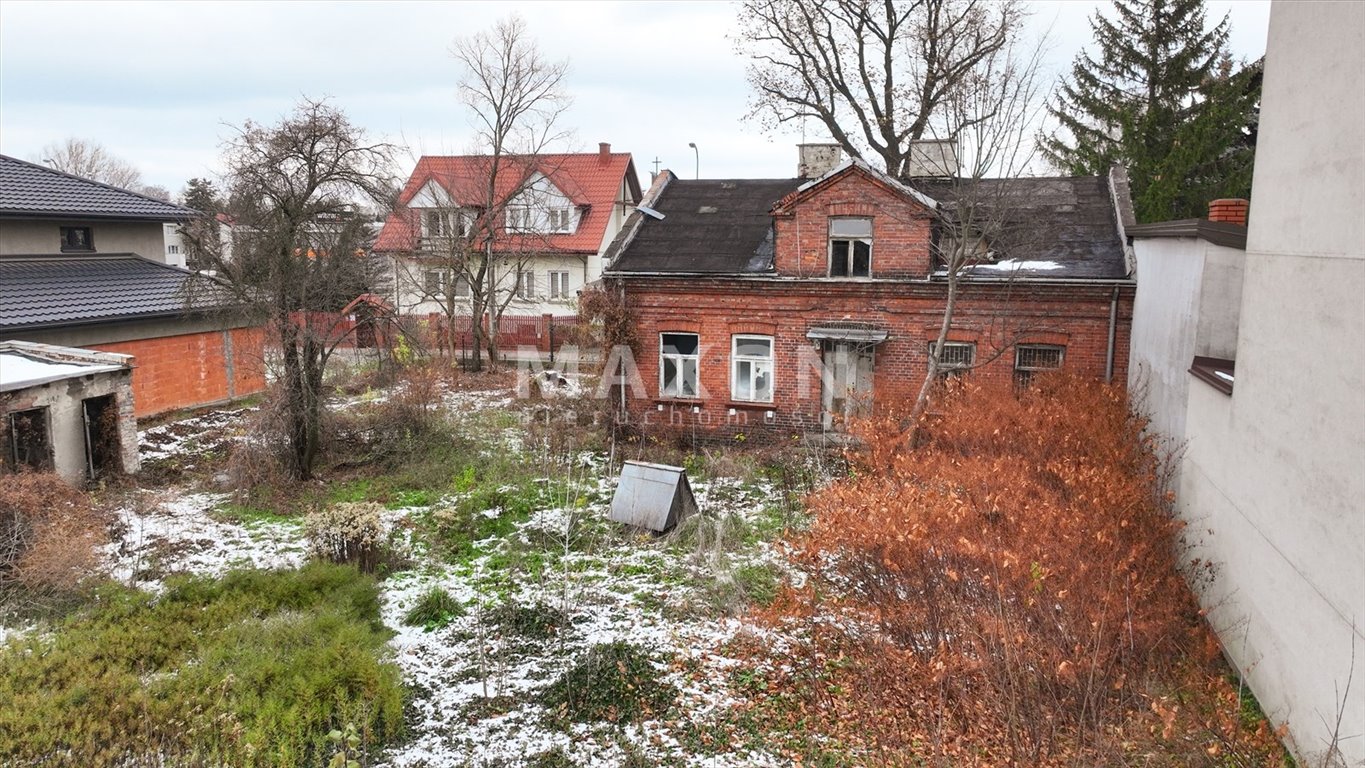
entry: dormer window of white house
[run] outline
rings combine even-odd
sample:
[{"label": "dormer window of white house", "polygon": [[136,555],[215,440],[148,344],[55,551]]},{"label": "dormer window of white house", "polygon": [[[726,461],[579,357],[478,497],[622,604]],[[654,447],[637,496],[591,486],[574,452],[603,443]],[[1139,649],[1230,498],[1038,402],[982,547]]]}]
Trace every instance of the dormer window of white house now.
[{"label": "dormer window of white house", "polygon": [[506,228],[510,231],[529,231],[533,229],[533,220],[531,207],[523,205],[514,205],[508,207],[506,213],[507,221]]},{"label": "dormer window of white house", "polygon": [[572,211],[567,207],[549,208],[549,231],[563,233],[571,231],[572,225]]},{"label": "dormer window of white house", "polygon": [[829,220],[829,277],[870,277],[870,271],[872,240],[872,218],[834,218]]},{"label": "dormer window of white house", "polygon": [[422,221],[422,238],[462,238],[468,236],[471,224],[471,217],[465,211],[435,210],[428,210],[423,212]]}]

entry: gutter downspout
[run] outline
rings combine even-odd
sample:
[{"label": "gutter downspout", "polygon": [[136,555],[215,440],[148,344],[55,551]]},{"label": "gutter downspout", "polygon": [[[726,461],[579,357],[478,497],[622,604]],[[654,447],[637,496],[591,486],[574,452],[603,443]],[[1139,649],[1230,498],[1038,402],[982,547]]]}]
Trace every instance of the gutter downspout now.
[{"label": "gutter downspout", "polygon": [[1110,306],[1106,356],[1105,377],[1106,383],[1112,383],[1114,368],[1117,315],[1119,294],[1119,289],[1116,285],[1112,290]]}]

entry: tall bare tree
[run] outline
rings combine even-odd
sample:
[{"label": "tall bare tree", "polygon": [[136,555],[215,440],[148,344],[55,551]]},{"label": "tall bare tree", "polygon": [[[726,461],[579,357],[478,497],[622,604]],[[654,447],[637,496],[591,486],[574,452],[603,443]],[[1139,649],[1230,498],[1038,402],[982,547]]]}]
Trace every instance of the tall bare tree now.
[{"label": "tall bare tree", "polygon": [[969,81],[980,66],[1010,46],[1020,30],[1026,13],[1018,0],[746,0],[740,10],[739,50],[752,60],[747,74],[753,91],[752,112],[768,129],[812,119],[822,126],[850,155],[875,162],[866,155],[875,155],[889,174],[900,176],[908,170],[911,143],[925,136],[939,107]]},{"label": "tall bare tree", "polygon": [[37,157],[38,161],[57,170],[117,187],[136,191],[141,185],[141,172],[134,166],[111,153],[99,143],[88,139],[70,137],[62,141],[46,145]]},{"label": "tall bare tree", "polygon": [[[476,129],[478,152],[486,158],[478,187],[477,215],[468,234],[466,246],[451,253],[451,271],[465,274],[470,288],[470,311],[476,348],[486,349],[491,365],[497,358],[497,321],[515,293],[515,285],[508,286],[509,273],[514,283],[519,265],[509,262],[508,250],[499,255],[499,233],[509,231],[508,206],[531,192],[539,174],[537,159],[556,143],[568,139],[568,133],[559,126],[559,119],[572,103],[564,87],[569,63],[544,59],[526,28],[525,20],[515,14],[497,22],[493,29],[456,40],[451,53],[466,69],[459,85],[460,100],[469,108]],[[521,241],[520,247],[511,249],[513,262],[525,257],[526,247],[534,243]],[[479,321],[485,315],[489,319],[486,329]],[[476,353],[475,367],[481,367],[481,356]]]},{"label": "tall bare tree", "polygon": [[[959,79],[958,86],[939,103],[935,116],[926,124],[928,138],[949,137],[961,147],[958,170],[939,193],[937,257],[939,264],[934,276],[945,284],[945,302],[938,333],[929,351],[927,371],[907,422],[910,441],[936,390],[936,386],[947,367],[943,359],[958,303],[971,284],[971,272],[984,263],[1010,260],[1014,254],[1032,252],[1048,235],[1028,210],[1034,203],[1029,186],[1018,182],[1034,162],[1037,149],[1032,137],[1045,109],[1045,94],[1039,80],[1044,46],[1013,41],[983,57]],[[968,366],[952,365],[956,369],[984,365],[1012,348],[1015,333],[1011,333],[1003,314],[989,322],[993,327],[984,338],[989,349]]]},{"label": "tall bare tree", "polygon": [[[392,194],[391,145],[371,141],[342,112],[324,101],[303,100],[274,126],[264,126],[248,119],[224,145],[225,183],[230,192],[227,209],[234,231],[230,252],[211,229],[203,229],[205,240],[191,244],[241,303],[266,321],[280,348],[281,375],[277,386],[282,387],[285,410],[288,470],[298,479],[309,479],[320,448],[324,369],[340,340],[335,313],[369,288],[373,275],[364,251],[370,236],[370,216],[361,212],[362,205],[390,203]],[[187,230],[187,238],[199,230]]]}]

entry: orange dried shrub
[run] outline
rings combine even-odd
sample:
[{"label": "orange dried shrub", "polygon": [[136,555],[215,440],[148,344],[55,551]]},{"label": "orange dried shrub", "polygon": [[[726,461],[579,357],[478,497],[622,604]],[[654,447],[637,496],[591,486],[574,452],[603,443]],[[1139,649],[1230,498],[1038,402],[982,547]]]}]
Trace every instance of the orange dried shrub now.
[{"label": "orange dried shrub", "polygon": [[[799,557],[812,577],[801,590],[790,590],[760,618],[796,639],[781,662],[778,686],[802,702],[794,709],[853,754],[876,755],[869,764],[1024,765],[1124,764],[1141,753],[1143,765],[1219,764],[1207,749],[1216,732],[1220,673],[1195,601],[1178,569],[1180,526],[1160,488],[1166,468],[1141,434],[1143,423],[1128,412],[1123,389],[1058,376],[1017,397],[964,385],[949,392],[910,450],[894,413],[857,427],[863,448],[850,457],[852,474],[807,499],[815,523],[798,543]],[[1203,696],[1210,707],[1186,706],[1180,718],[1163,715],[1157,703],[1173,693]],[[1273,735],[1254,734],[1258,758],[1279,753]]]},{"label": "orange dried shrub", "polygon": [[4,476],[0,483],[0,590],[9,601],[27,605],[38,605],[78,589],[84,581],[96,572],[100,563],[98,548],[107,542],[107,525],[104,517],[93,508],[86,493],[72,487],[55,474],[24,471]]}]

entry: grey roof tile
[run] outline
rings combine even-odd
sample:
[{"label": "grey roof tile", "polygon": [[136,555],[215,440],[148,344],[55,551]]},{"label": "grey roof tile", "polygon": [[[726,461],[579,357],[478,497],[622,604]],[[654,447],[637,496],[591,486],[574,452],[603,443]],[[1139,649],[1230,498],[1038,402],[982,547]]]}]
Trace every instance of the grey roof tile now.
[{"label": "grey roof tile", "polygon": [[[1008,221],[1001,243],[994,243],[1011,263],[1025,265],[1007,270],[985,266],[974,275],[981,278],[1122,279],[1127,275],[1124,244],[1115,221],[1115,208],[1103,177],[988,179],[972,182],[949,180],[911,180],[906,184],[938,202],[942,215],[951,217],[967,194],[980,201],[997,201],[1009,209],[999,216]],[[662,220],[633,212],[639,228],[627,243],[623,237],[612,248],[621,252],[608,271],[617,274],[673,273],[678,274],[768,274],[773,254],[771,207],[806,181],[802,179],[760,180],[673,180],[668,184],[651,208],[665,215]]]},{"label": "grey roof tile", "polygon": [[0,155],[0,216],[12,218],[23,216],[45,216],[67,218],[125,219],[167,221],[182,221],[202,215],[192,209],[152,198],[133,192],[61,172],[5,155]]},{"label": "grey roof tile", "polygon": [[806,181],[802,179],[753,180],[691,180],[673,179],[652,207],[665,217],[661,220],[645,216],[637,233],[611,268],[613,272],[639,273],[668,272],[703,274],[767,273],[771,265],[774,246],[771,207]]},{"label": "grey roof tile", "polygon": [[116,320],[177,315],[214,306],[222,300],[221,286],[209,278],[131,254],[76,257],[0,257],[0,332],[9,329],[74,325]]}]

